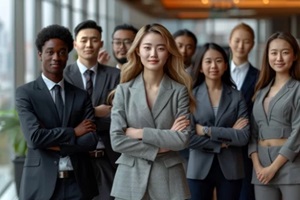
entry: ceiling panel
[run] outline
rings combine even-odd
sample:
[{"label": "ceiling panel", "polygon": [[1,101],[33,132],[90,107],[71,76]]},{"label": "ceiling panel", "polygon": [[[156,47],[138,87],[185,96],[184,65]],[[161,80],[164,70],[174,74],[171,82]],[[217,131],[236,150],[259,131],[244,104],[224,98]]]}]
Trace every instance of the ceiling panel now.
[{"label": "ceiling panel", "polygon": [[268,18],[281,16],[300,15],[300,0],[121,0],[151,16],[160,18],[179,19],[195,19],[218,18]]}]

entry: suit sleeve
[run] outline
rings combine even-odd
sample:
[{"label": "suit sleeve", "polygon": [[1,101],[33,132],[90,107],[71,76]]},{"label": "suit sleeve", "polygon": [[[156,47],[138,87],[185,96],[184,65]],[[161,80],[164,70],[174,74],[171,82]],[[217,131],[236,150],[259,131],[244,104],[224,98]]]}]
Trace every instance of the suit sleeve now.
[{"label": "suit sleeve", "polygon": [[[76,152],[82,151],[86,151],[95,147],[97,141],[93,133],[89,133],[79,138],[75,138],[74,127],[56,127],[52,119],[46,122],[40,119],[40,115],[45,115],[42,113],[36,113],[34,105],[34,101],[30,98],[33,96],[25,87],[21,87],[16,90],[16,108],[19,116],[20,122],[24,136],[27,142],[27,147],[35,149],[48,149],[49,147],[60,146],[62,155],[67,155]],[[88,117],[90,111],[82,117]]]},{"label": "suit sleeve", "polygon": [[295,158],[299,155],[300,149],[300,142],[299,144],[300,138],[300,102],[299,97],[298,95],[297,101],[294,106],[295,109],[292,114],[291,121],[291,125],[292,131],[290,135],[285,143],[281,148],[279,152],[282,156],[286,157],[289,161],[293,162]]},{"label": "suit sleeve", "polygon": [[110,133],[112,149],[117,152],[122,153],[143,159],[153,161],[155,160],[157,153],[159,149],[158,147],[150,144],[145,143],[141,140],[133,139],[125,135],[124,131],[125,131],[128,126],[127,124],[125,106],[125,97],[123,89],[121,85],[119,85],[116,90],[112,108],[111,117],[111,122]]},{"label": "suit sleeve", "polygon": [[250,158],[251,154],[258,151],[258,127],[253,115],[251,115],[251,135],[248,147],[248,154]]},{"label": "suit sleeve", "polygon": [[[231,146],[243,146],[247,144],[249,140],[250,134],[250,126],[249,124],[242,129],[236,129],[229,127],[211,127],[211,140],[223,143],[225,143]],[[238,114],[237,115],[237,119],[244,118],[249,118],[248,115],[247,105],[241,93],[239,93],[239,99],[237,103],[237,110]]]},{"label": "suit sleeve", "polygon": [[61,144],[66,144],[73,145],[75,142],[74,128],[67,128],[69,127],[63,128],[61,127],[57,128],[47,129],[44,124],[40,121],[38,116],[34,108],[33,103],[28,90],[24,86],[16,89],[16,108],[19,116],[21,127],[29,148],[38,149],[46,149],[50,147],[57,146]]},{"label": "suit sleeve", "polygon": [[[190,129],[190,125],[184,130],[182,131],[164,130],[152,128],[144,128],[143,131],[143,137],[142,141],[149,144],[162,148],[169,149],[174,151],[178,151],[183,149],[188,145]],[[188,119],[190,115],[189,110],[189,97],[188,92],[186,87],[182,87],[179,93],[178,98],[178,106],[177,110],[176,117],[182,116],[186,116]]]},{"label": "suit sleeve", "polygon": [[212,141],[209,137],[197,135],[195,128],[196,124],[196,122],[194,118],[194,116],[192,116],[191,119],[191,130],[190,139],[189,148],[193,149],[197,149],[205,152],[212,153],[220,153],[221,151],[221,142]]},{"label": "suit sleeve", "polygon": [[[225,143],[231,146],[243,146],[247,144],[249,139],[250,134],[249,131],[249,125],[245,126],[244,128],[240,130],[234,129],[230,127],[210,127],[211,129],[211,137],[197,135],[195,129],[196,122],[194,118],[193,117],[191,121],[191,125],[193,128],[191,133],[190,142],[190,148],[199,149],[206,152],[215,153],[220,153],[221,151],[221,143]],[[239,97],[237,108],[237,119],[242,118],[240,117],[247,118],[248,118],[248,114],[247,107],[246,103],[241,95]]]},{"label": "suit sleeve", "polygon": [[[98,141],[98,137],[96,132],[90,132],[78,137],[76,137],[75,142],[74,144],[61,144],[60,146],[62,155],[67,155],[78,152],[82,152],[91,151],[95,149]],[[94,109],[91,102],[90,98],[86,95],[86,98],[81,97],[86,100],[82,101],[84,102],[84,106],[83,107],[84,113],[82,117],[82,121],[85,119],[92,119],[90,120],[94,121]]]}]

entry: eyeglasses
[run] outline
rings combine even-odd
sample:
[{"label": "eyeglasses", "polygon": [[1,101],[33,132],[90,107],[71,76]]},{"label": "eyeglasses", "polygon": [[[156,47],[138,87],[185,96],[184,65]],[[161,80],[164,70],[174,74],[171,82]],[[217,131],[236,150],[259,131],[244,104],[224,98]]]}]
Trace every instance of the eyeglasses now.
[{"label": "eyeglasses", "polygon": [[112,44],[113,42],[113,46],[114,44],[117,48],[118,47],[122,46],[122,44],[127,48],[129,48],[131,45],[132,44],[132,40],[128,39],[124,39],[126,40],[113,40]]}]

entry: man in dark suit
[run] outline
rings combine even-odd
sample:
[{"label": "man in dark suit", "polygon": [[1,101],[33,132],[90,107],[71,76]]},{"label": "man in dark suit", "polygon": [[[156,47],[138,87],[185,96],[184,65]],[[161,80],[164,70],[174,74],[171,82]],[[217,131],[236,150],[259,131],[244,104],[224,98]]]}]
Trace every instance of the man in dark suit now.
[{"label": "man in dark suit", "polygon": [[97,132],[100,137],[96,150],[90,153],[98,184],[99,195],[96,199],[106,200],[111,199],[110,194],[116,168],[115,162],[119,156],[119,154],[113,151],[111,147],[109,131],[110,127],[110,117],[111,105],[107,105],[107,98],[110,92],[118,85],[120,78],[120,70],[113,67],[106,66],[98,63],[97,60],[97,56],[100,49],[103,45],[103,41],[101,40],[102,28],[94,21],[90,20],[86,20],[77,25],[74,31],[75,35],[74,47],[77,51],[78,55],[78,59],[75,64],[68,65],[64,71],[64,76],[66,80],[78,87],[85,89],[89,92],[95,111],[97,130]]},{"label": "man in dark suit", "polygon": [[20,191],[20,200],[29,200],[36,199],[40,200],[57,199],[90,199],[98,194],[92,166],[89,155],[89,151],[94,149],[97,143],[96,125],[92,122],[94,118],[94,110],[87,92],[72,85],[65,81],[63,77],[63,71],[66,65],[69,53],[73,48],[73,39],[71,34],[67,28],[59,25],[51,25],[42,29],[37,36],[36,41],[37,52],[42,65],[42,74],[34,81],[26,84],[17,88],[16,93],[16,105],[23,133],[27,142],[28,150],[23,172]]}]

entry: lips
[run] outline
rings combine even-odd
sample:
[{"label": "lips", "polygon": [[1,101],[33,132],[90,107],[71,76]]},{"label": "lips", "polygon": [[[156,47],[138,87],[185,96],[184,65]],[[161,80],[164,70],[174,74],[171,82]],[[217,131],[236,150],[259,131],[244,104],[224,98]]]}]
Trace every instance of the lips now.
[{"label": "lips", "polygon": [[148,60],[149,63],[155,64],[159,62],[158,60]]}]

